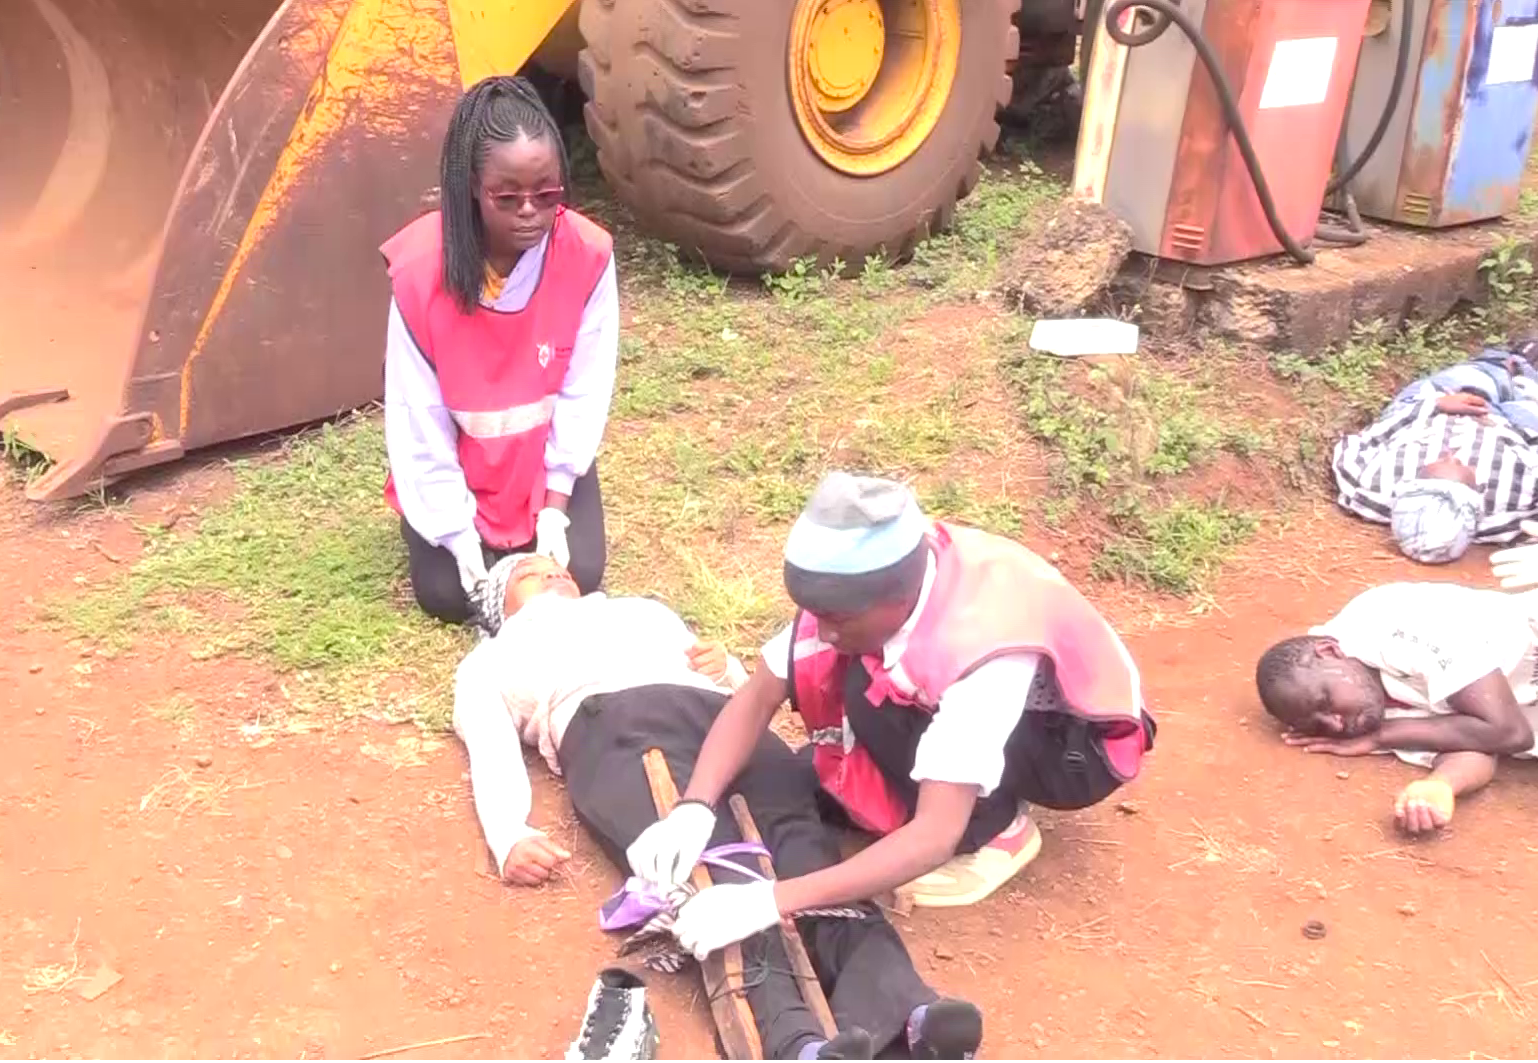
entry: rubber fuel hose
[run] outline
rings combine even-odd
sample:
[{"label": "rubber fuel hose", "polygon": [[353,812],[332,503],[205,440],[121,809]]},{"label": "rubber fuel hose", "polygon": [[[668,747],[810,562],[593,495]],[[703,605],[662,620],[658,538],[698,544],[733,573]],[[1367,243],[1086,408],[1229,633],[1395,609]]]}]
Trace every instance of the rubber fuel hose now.
[{"label": "rubber fuel hose", "polygon": [[[1315,259],[1314,253],[1299,244],[1281,222],[1274,199],[1237,105],[1235,96],[1210,43],[1188,14],[1179,7],[1177,0],[1111,0],[1103,14],[1108,36],[1128,48],[1146,45],[1159,37],[1172,22],[1191,42],[1215,87],[1223,113],[1240,152],[1271,231],[1288,255],[1301,264],[1311,264]],[[1122,14],[1133,7],[1153,12],[1154,20],[1152,25],[1130,33],[1123,31],[1118,24]]]}]

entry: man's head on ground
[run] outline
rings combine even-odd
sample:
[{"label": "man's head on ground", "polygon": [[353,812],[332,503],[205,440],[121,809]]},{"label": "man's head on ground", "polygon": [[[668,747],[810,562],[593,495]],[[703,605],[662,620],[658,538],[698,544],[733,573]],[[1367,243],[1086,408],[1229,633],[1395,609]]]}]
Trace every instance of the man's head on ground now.
[{"label": "man's head on ground", "polygon": [[1477,489],[1474,470],[1456,458],[1445,455],[1423,467],[1416,478],[1402,485],[1396,493],[1390,517],[1393,536],[1401,551],[1412,560],[1433,564],[1455,561],[1464,554],[1473,540],[1484,500]]},{"label": "man's head on ground", "polygon": [[876,654],[910,617],[921,592],[928,561],[927,521],[908,487],[892,481],[833,471],[819,484],[786,540],[784,582],[791,601],[817,618],[820,638],[845,654]]},{"label": "man's head on ground", "polygon": [[1263,654],[1256,668],[1256,685],[1265,710],[1295,733],[1347,739],[1373,733],[1382,725],[1387,699],[1377,672],[1365,664],[1345,654],[1336,640],[1323,636],[1297,636],[1275,644]]}]

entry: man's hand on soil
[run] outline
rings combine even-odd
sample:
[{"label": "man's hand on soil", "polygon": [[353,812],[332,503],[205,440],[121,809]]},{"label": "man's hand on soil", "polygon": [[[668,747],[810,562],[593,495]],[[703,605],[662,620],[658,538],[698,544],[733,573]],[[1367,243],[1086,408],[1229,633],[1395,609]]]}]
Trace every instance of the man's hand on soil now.
[{"label": "man's hand on soil", "polygon": [[1331,738],[1294,732],[1285,732],[1282,737],[1288,745],[1301,748],[1307,753],[1323,753],[1349,757],[1367,755],[1377,752],[1379,748],[1376,736],[1367,735],[1350,738]]},{"label": "man's hand on soil", "polygon": [[510,851],[502,870],[504,879],[513,884],[523,886],[538,886],[547,881],[554,870],[571,858],[569,852],[552,841],[543,833],[537,832],[515,843]]},{"label": "man's hand on soil", "polygon": [[714,682],[721,683],[726,679],[728,667],[728,654],[724,643],[717,641],[699,641],[687,652],[690,668]]},{"label": "man's hand on soil", "polygon": [[1395,803],[1395,817],[1400,828],[1411,834],[1427,833],[1442,829],[1449,824],[1454,814],[1455,800],[1451,787],[1440,779],[1426,778],[1410,783],[1399,794]]}]

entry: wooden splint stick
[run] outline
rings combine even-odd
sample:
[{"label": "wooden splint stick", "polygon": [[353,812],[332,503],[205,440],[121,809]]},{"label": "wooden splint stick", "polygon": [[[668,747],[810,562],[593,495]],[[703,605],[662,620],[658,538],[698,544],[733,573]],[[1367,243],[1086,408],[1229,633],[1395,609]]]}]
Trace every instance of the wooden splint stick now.
[{"label": "wooden splint stick", "polygon": [[[763,1052],[754,1017],[744,994],[744,970],[740,944],[734,944],[708,956],[701,966],[710,1009],[723,1049],[729,1059],[763,1059]],[[668,815],[679,800],[679,794],[661,750],[653,748],[643,753],[643,765],[659,820]],[[696,889],[705,889],[713,884],[709,871],[702,863],[693,869],[692,880]]]},{"label": "wooden splint stick", "polygon": [[[780,927],[786,953],[801,989],[802,997],[822,1027],[825,1038],[830,1040],[838,1035],[837,1025],[800,934],[792,919],[781,920]],[[733,794],[728,801],[744,841],[764,845],[763,840],[744,798],[739,794]],[[766,854],[758,857],[762,874],[771,881],[776,877],[771,858]]]}]

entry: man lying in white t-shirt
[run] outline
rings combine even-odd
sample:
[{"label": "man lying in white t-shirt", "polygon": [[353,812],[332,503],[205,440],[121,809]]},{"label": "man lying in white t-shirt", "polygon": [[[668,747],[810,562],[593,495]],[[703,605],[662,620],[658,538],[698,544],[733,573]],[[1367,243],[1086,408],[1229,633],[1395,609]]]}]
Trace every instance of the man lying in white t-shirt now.
[{"label": "man lying in white t-shirt", "polygon": [[1438,830],[1451,821],[1456,798],[1481,788],[1494,777],[1497,756],[1535,757],[1538,695],[1538,594],[1512,594],[1445,583],[1393,583],[1366,590],[1347,604],[1333,619],[1302,636],[1286,639],[1265,652],[1256,668],[1256,684],[1266,711],[1289,728],[1284,740],[1307,751],[1352,756],[1389,751],[1406,762],[1432,769],[1428,776],[1405,787],[1395,802],[1396,820],[1410,834]]}]

